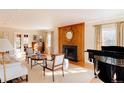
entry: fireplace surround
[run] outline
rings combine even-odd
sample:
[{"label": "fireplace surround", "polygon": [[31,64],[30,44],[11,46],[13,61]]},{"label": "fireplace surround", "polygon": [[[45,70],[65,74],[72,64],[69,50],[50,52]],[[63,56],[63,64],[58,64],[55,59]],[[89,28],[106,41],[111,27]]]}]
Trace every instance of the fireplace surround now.
[{"label": "fireplace surround", "polygon": [[77,62],[78,62],[77,53],[77,46],[75,45],[63,45],[63,53],[65,54],[65,58],[66,58],[72,61]]},{"label": "fireplace surround", "polygon": [[[75,24],[71,24],[59,27],[58,28],[58,45],[59,53],[64,53],[63,50],[64,52],[63,45],[70,45],[77,46],[77,61],[79,62],[71,61],[70,59],[70,63],[80,66],[84,66],[85,64],[84,51],[83,53],[84,49],[84,47],[85,35],[84,37],[85,33],[85,23],[79,23]],[[72,38],[70,39],[66,38],[68,37],[67,34],[67,33],[71,31],[72,33]]]}]

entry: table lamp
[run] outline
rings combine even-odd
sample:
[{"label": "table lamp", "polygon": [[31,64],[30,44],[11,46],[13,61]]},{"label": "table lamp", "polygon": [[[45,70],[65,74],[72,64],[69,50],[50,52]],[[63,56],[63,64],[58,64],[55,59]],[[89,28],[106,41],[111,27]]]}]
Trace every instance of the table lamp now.
[{"label": "table lamp", "polygon": [[2,62],[4,73],[4,81],[6,84],[6,70],[4,58],[4,54],[9,51],[12,50],[13,50],[13,46],[11,44],[8,39],[0,39],[0,52],[2,55]]}]

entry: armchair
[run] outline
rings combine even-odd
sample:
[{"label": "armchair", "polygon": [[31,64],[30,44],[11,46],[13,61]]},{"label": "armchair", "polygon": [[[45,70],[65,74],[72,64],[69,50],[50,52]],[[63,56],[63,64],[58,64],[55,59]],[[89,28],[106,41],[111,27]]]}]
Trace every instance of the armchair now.
[{"label": "armchair", "polygon": [[53,60],[48,60],[46,61],[46,65],[44,67],[44,77],[45,75],[45,69],[47,69],[51,71],[52,71],[53,83],[54,81],[54,71],[60,69],[62,70],[63,77],[64,75],[64,67],[63,69],[64,63],[64,54],[58,54],[57,56],[56,54]]},{"label": "armchair", "polygon": [[[6,81],[12,80],[16,78],[22,77],[22,76],[26,77],[26,81],[28,81],[28,72],[27,68],[23,65],[22,64],[22,63],[18,61],[18,60],[13,57],[15,56],[11,56],[7,55],[6,57],[5,55],[5,59],[6,63],[5,61],[6,67]],[[0,64],[0,82],[5,82],[4,79],[4,70],[3,72],[4,68],[3,70],[3,65]],[[1,61],[1,56],[0,58],[0,63]]]},{"label": "armchair", "polygon": [[26,60],[29,64],[29,59],[33,56],[35,55],[33,51],[32,47],[28,47],[27,49],[26,47]]}]

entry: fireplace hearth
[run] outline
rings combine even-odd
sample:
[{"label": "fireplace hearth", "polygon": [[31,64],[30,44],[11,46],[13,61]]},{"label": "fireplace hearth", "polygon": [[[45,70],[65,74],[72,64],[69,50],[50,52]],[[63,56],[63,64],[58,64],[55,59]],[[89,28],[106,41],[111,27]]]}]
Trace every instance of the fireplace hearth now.
[{"label": "fireplace hearth", "polygon": [[77,46],[71,45],[63,45],[63,53],[65,54],[65,58],[67,58],[72,61],[77,62],[78,61],[77,56]]}]

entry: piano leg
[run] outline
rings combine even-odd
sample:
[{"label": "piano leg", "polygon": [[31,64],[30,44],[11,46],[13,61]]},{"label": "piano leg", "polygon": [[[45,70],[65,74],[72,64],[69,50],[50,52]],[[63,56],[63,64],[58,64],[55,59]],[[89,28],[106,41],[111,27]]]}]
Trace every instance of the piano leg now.
[{"label": "piano leg", "polygon": [[116,77],[116,72],[115,74],[116,70],[116,66],[111,66],[111,81],[116,83],[117,82]]},{"label": "piano leg", "polygon": [[[111,82],[116,82],[114,83],[118,82],[116,80],[116,75],[115,77],[116,72],[115,74],[116,70],[116,66],[112,65],[111,66],[111,74],[110,72],[111,76]],[[113,61],[115,63],[117,61],[112,58],[111,60],[111,64]]]},{"label": "piano leg", "polygon": [[96,79],[98,75],[97,74],[97,61],[96,63],[95,58],[93,62],[94,64],[94,73]]}]

